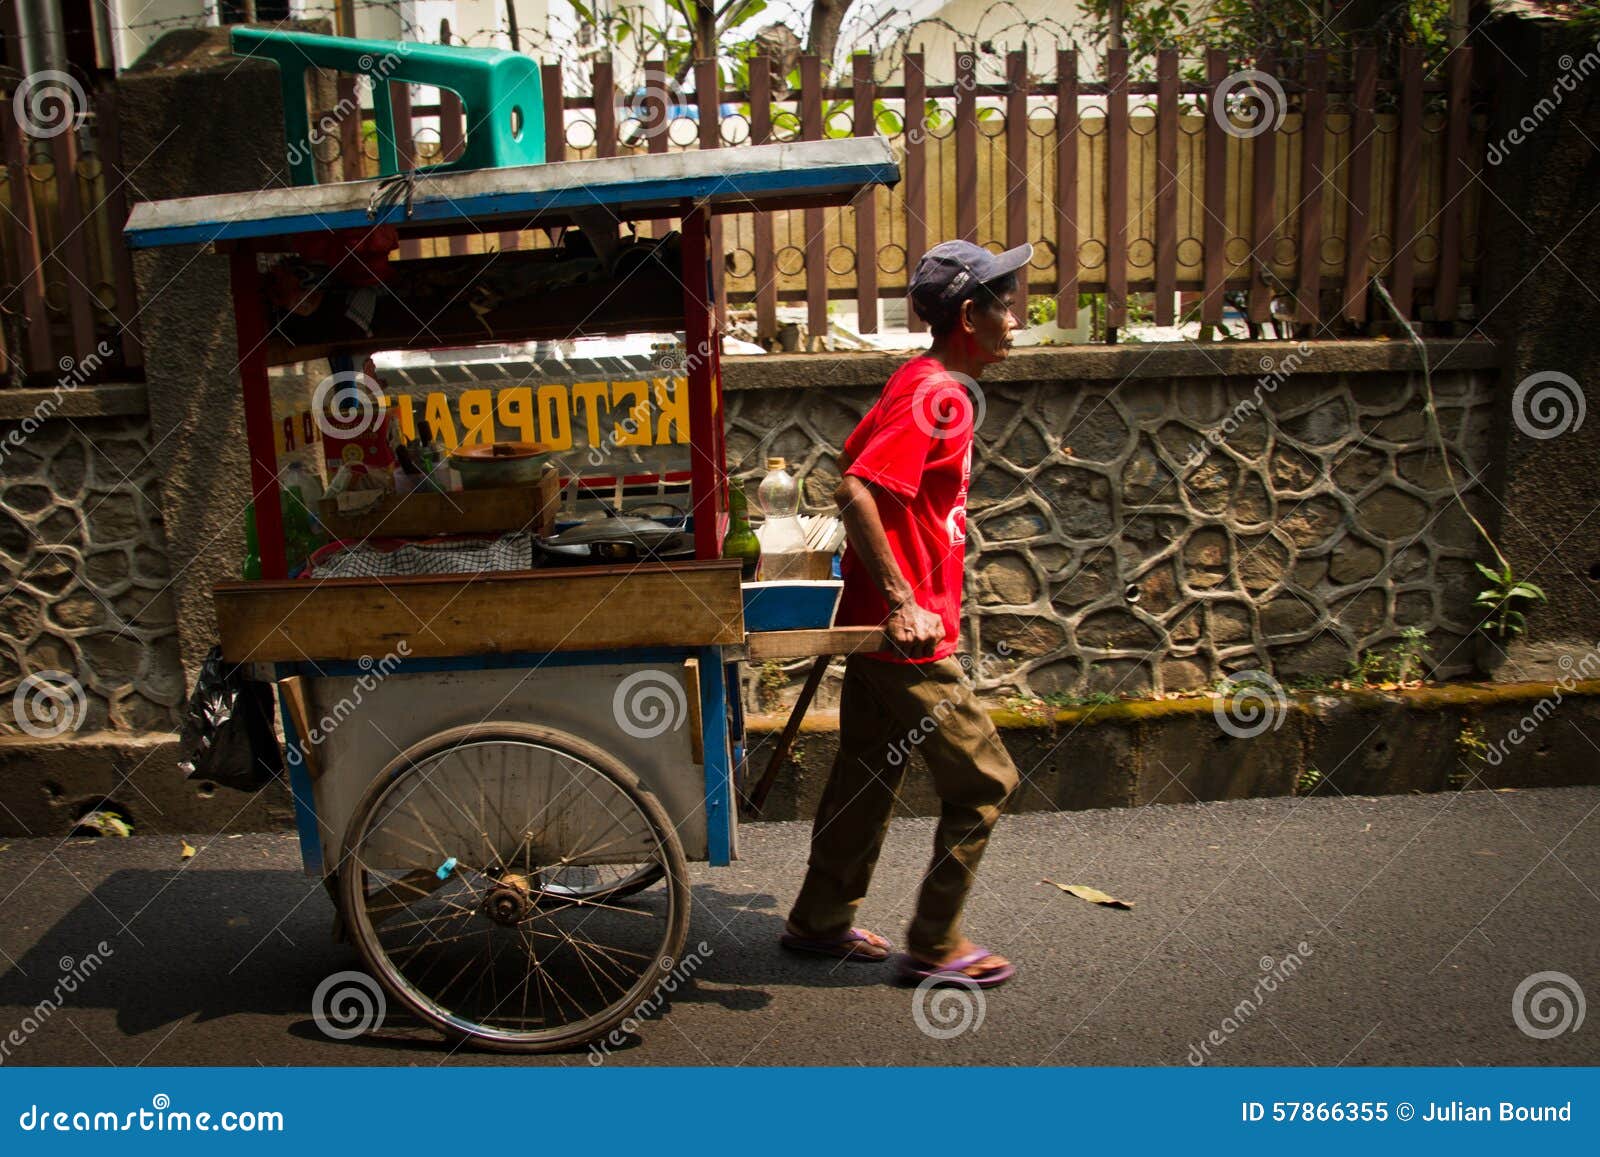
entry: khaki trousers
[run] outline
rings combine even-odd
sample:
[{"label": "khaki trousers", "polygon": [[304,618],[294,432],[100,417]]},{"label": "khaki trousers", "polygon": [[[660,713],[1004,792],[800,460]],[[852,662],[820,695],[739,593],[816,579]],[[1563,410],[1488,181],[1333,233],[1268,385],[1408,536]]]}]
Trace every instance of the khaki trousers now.
[{"label": "khaki trousers", "polygon": [[887,831],[895,798],[913,752],[921,752],[942,803],[932,859],[923,881],[907,936],[907,948],[919,957],[945,957],[961,941],[960,920],[975,871],[1005,800],[1019,782],[1018,773],[982,706],[962,679],[963,670],[955,658],[907,665],[853,655],[847,660],[841,697],[839,747],[814,823],[807,875],[788,919],[796,933],[828,939],[847,932],[864,897]]}]

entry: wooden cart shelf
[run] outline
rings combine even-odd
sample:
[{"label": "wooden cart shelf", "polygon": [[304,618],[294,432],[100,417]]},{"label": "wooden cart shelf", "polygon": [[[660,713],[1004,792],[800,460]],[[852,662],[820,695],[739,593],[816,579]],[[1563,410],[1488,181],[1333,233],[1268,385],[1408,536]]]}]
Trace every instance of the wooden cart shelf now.
[{"label": "wooden cart shelf", "polygon": [[230,663],[376,659],[387,654],[426,658],[486,654],[532,654],[636,648],[735,645],[745,640],[739,562],[715,560],[625,567],[586,567],[476,574],[220,583],[214,590],[223,657]]}]

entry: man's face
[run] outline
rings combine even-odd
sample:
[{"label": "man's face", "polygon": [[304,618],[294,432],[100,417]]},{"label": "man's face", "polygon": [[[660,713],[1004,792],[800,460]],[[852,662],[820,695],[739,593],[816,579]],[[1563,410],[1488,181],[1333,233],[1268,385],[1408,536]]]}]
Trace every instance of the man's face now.
[{"label": "man's face", "polygon": [[969,335],[981,364],[988,364],[1005,359],[1011,349],[1013,332],[1021,325],[1016,312],[1021,291],[1014,287],[1002,293],[980,292],[962,306],[963,328]]}]

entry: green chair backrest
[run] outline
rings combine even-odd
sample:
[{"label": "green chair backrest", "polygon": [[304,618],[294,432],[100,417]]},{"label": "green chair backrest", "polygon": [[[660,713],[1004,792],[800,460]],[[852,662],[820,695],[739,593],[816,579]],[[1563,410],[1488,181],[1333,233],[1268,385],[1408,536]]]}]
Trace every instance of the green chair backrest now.
[{"label": "green chair backrest", "polygon": [[316,185],[305,75],[310,66],[366,76],[371,80],[381,176],[401,172],[388,82],[403,82],[447,89],[461,98],[466,130],[465,148],[456,160],[425,168],[437,172],[544,163],[545,157],[543,105],[539,68],[532,59],[506,50],[357,39],[243,26],[232,30],[233,54],[276,62],[280,72],[292,184]]}]

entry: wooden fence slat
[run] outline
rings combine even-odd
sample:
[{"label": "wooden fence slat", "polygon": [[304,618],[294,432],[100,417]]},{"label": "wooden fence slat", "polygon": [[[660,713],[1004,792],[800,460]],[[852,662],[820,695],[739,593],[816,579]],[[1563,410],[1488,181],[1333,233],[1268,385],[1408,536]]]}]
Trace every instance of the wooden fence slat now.
[{"label": "wooden fence slat", "polygon": [[595,108],[596,153],[598,157],[607,158],[616,156],[618,151],[616,120],[616,94],[613,62],[608,59],[594,61],[593,70],[593,88]]},{"label": "wooden fence slat", "polygon": [[1372,137],[1375,130],[1375,101],[1377,85],[1377,56],[1375,48],[1361,47],[1355,50],[1351,146],[1347,165],[1348,173],[1347,199],[1349,204],[1345,261],[1344,316],[1353,323],[1366,320],[1367,307],[1371,227]]},{"label": "wooden fence slat", "polygon": [[[667,82],[666,62],[660,59],[646,63],[646,106],[643,111],[648,132],[647,153],[659,154],[669,152],[672,121],[675,111],[671,102],[671,87]],[[672,229],[672,222],[666,218],[655,218],[650,223],[651,237],[662,238]],[[659,123],[655,120],[659,108]]]},{"label": "wooden fence slat", "polygon": [[[1265,127],[1250,139],[1252,147],[1252,213],[1248,305],[1248,315],[1251,321],[1261,323],[1269,322],[1273,287],[1267,276],[1276,237],[1276,176],[1277,128],[1271,124],[1280,112],[1269,94],[1261,94],[1259,114]],[[1262,52],[1258,68],[1269,76],[1277,76],[1277,59],[1269,52]]]},{"label": "wooden fence slat", "polygon": [[1123,47],[1107,50],[1107,272],[1106,277],[1107,341],[1115,340],[1114,330],[1127,324],[1128,169],[1130,137],[1128,99],[1128,50]]},{"label": "wooden fence slat", "polygon": [[562,64],[558,63],[540,65],[542,92],[544,96],[545,154],[547,163],[559,163],[566,161],[566,125],[563,95],[564,85]]},{"label": "wooden fence slat", "polygon": [[1158,85],[1156,139],[1157,162],[1156,227],[1155,246],[1156,324],[1163,327],[1174,325],[1177,275],[1177,141],[1179,109],[1179,65],[1177,49],[1161,49],[1158,54]]},{"label": "wooden fence slat", "polygon": [[[417,157],[410,85],[403,82],[384,82],[389,84],[390,96],[394,122],[395,144],[400,172],[413,171],[416,167]],[[416,259],[422,255],[422,244],[420,240],[402,240],[399,247],[401,259]]]},{"label": "wooden fence slat", "polygon": [[137,337],[137,295],[132,272],[130,253],[117,237],[115,231],[117,225],[127,220],[126,176],[121,148],[119,113],[115,85],[107,84],[99,90],[96,100],[97,115],[96,124],[100,157],[105,170],[106,193],[104,207],[113,227],[110,249],[116,300],[115,316],[119,327],[119,336],[124,366],[130,370],[143,366],[143,348]]},{"label": "wooden fence slat", "polygon": [[[773,215],[768,211],[753,214],[754,268],[758,342],[765,343],[776,338],[777,274],[775,256]],[[771,70],[772,58],[766,55],[756,55],[750,59],[749,72],[751,88],[751,143],[757,145],[767,143],[772,136]]]},{"label": "wooden fence slat", "polygon": [[1394,259],[1390,291],[1400,312],[1407,317],[1411,316],[1415,281],[1415,252],[1420,230],[1418,218],[1421,178],[1421,140],[1423,104],[1422,52],[1418,46],[1407,46],[1402,51],[1402,67],[1398,141],[1399,165],[1394,193],[1393,244]]},{"label": "wooden fence slat", "polygon": [[1472,52],[1471,47],[1458,47],[1451,55],[1449,69],[1448,117],[1442,190],[1443,203],[1440,237],[1440,251],[1433,301],[1435,317],[1440,321],[1454,321],[1458,315],[1463,209],[1461,202],[1471,174],[1468,146]]},{"label": "wooden fence slat", "polygon": [[[440,162],[449,162],[459,157],[465,147],[463,105],[458,95],[446,89],[440,89],[439,128]],[[469,252],[469,238],[464,234],[452,233],[448,239],[448,251],[452,256],[463,255]]]},{"label": "wooden fence slat", "polygon": [[1325,178],[1327,57],[1323,50],[1311,50],[1306,55],[1304,65],[1304,92],[1302,112],[1302,143],[1296,302],[1296,321],[1316,325],[1320,319],[1321,252],[1323,215],[1323,183]]},{"label": "wooden fence slat", "polygon": [[61,226],[58,260],[64,271],[74,359],[84,359],[96,349],[95,324],[95,300],[92,293],[83,214],[77,167],[78,152],[75,129],[57,133],[51,142],[58,210]]},{"label": "wooden fence slat", "polygon": [[[824,209],[808,207],[804,212],[806,292],[809,341],[808,346],[813,345],[828,332],[827,301],[828,280]],[[807,54],[800,57],[801,85],[801,135],[803,140],[820,140],[823,134],[821,61],[817,55]]]},{"label": "wooden fence slat", "polygon": [[5,151],[11,189],[11,218],[13,229],[15,274],[22,291],[27,345],[26,368],[32,372],[47,372],[55,369],[51,335],[51,319],[45,303],[43,257],[39,241],[38,218],[28,160],[28,138],[13,117],[0,115],[0,130],[4,135]]},{"label": "wooden fence slat", "polygon": [[336,74],[336,94],[338,107],[342,110],[356,110],[341,116],[338,127],[339,135],[340,167],[341,179],[345,181],[361,180],[364,175],[362,148],[362,116],[356,77],[351,74]]},{"label": "wooden fence slat", "polygon": [[1220,49],[1208,49],[1206,53],[1207,97],[1205,131],[1205,162],[1203,204],[1204,219],[1203,266],[1204,291],[1201,306],[1201,321],[1208,324],[1221,324],[1225,306],[1226,186],[1227,134],[1224,128],[1227,113],[1220,91],[1228,75],[1227,57]]},{"label": "wooden fence slat", "polygon": [[956,79],[955,112],[957,231],[959,238],[975,243],[977,238],[977,138],[975,57],[972,53],[957,49],[955,53],[955,73]]},{"label": "wooden fence slat", "polygon": [[1077,214],[1078,210],[1077,174],[1079,113],[1078,100],[1077,55],[1075,50],[1057,50],[1056,209],[1057,325],[1070,328],[1078,316],[1079,270]]},{"label": "wooden fence slat", "polygon": [[[926,139],[928,132],[925,61],[922,52],[908,52],[905,56],[905,93],[903,114],[904,168],[904,202],[906,219],[905,242],[905,274],[908,285],[916,263],[927,248]],[[927,326],[908,304],[908,329],[912,332],[926,332]]]},{"label": "wooden fence slat", "polygon": [[[722,144],[719,102],[720,78],[717,61],[713,59],[695,60],[694,67],[697,105],[699,117],[699,146],[702,150],[719,148]],[[711,251],[714,256],[711,264],[712,284],[717,323],[724,331],[727,326],[726,266],[724,259],[724,242],[725,222],[721,215],[711,216],[709,227]]]},{"label": "wooden fence slat", "polygon": [[[877,333],[879,308],[877,267],[876,186],[869,186],[854,200],[855,234],[855,262],[858,320],[858,333]],[[874,58],[868,54],[856,54],[853,59],[853,136],[871,136],[876,134]]]},{"label": "wooden fence slat", "polygon": [[[1013,248],[1028,242],[1028,200],[1030,192],[1028,153],[1029,146],[1027,57],[1024,49],[1007,52],[1006,139],[1006,171],[1005,194],[1006,216],[1006,248]],[[1027,278],[1032,269],[1021,270],[1023,276],[1022,295],[1026,297],[1028,291]]]}]

